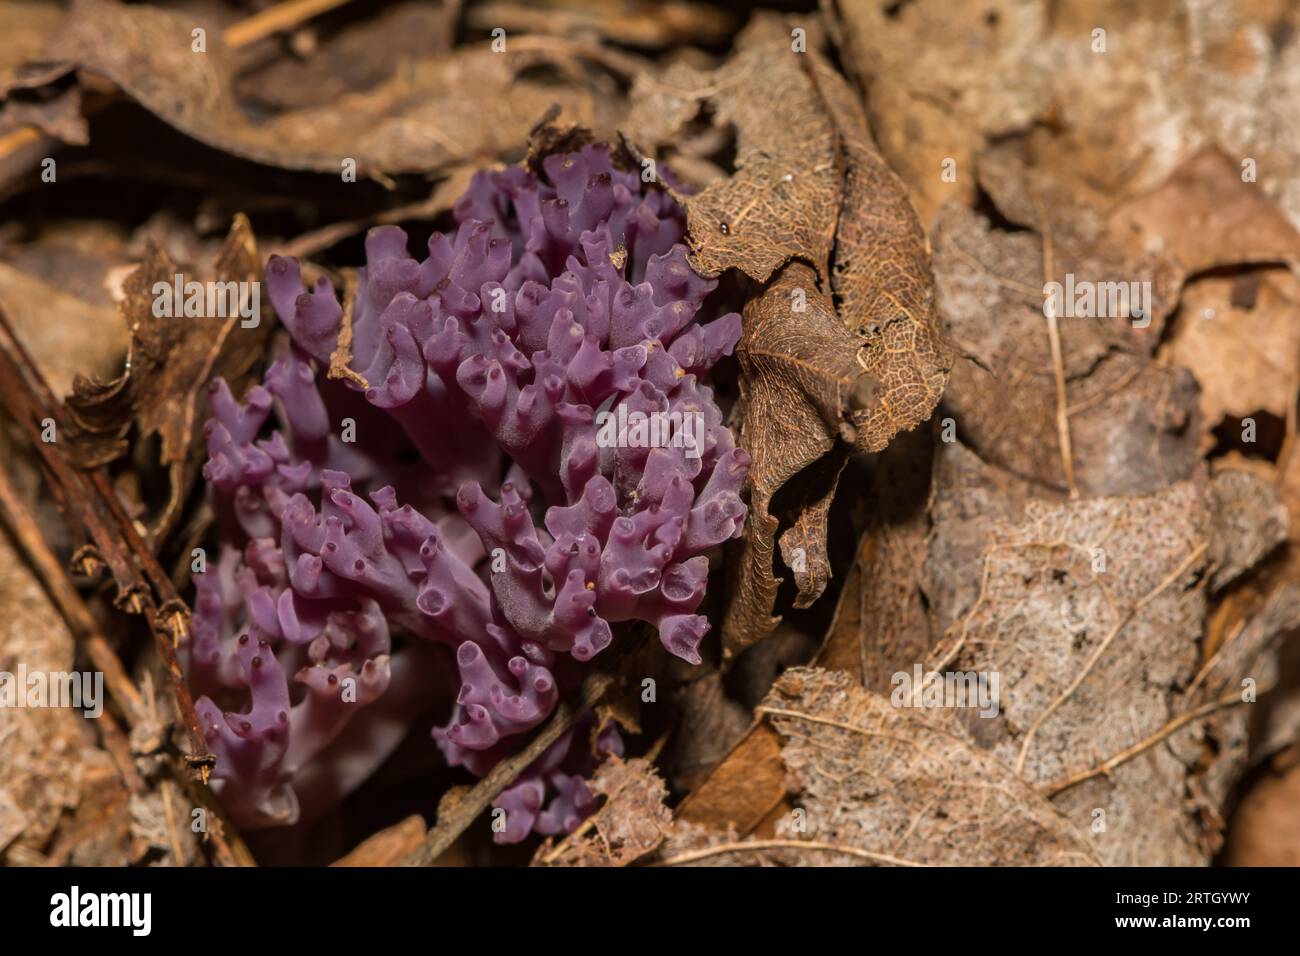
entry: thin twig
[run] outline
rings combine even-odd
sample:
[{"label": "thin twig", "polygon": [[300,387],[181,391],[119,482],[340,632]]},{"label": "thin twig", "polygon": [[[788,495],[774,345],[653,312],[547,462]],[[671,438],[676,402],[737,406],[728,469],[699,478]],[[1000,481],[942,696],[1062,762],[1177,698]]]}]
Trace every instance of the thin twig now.
[{"label": "thin twig", "polygon": [[575,701],[560,703],[551,719],[523,750],[499,762],[488,775],[481,779],[464,798],[455,803],[446,816],[430,830],[422,846],[407,857],[404,866],[431,866],[519,775],[539,756],[573,727],[577,720],[602,698],[616,679],[611,673],[601,672],[587,676]]},{"label": "thin twig", "polygon": [[[159,722],[155,707],[135,686],[116,652],[100,633],[93,615],[68,577],[66,570],[50,549],[34,519],[16,492],[5,470],[0,467],[0,518],[10,530],[19,548],[72,633],[83,645],[94,667],[103,674],[106,687],[132,729],[148,718]],[[140,793],[147,789],[135,766],[128,741],[109,713],[105,711],[98,720],[105,747],[113,759],[126,786],[133,793]],[[256,865],[251,853],[233,828],[230,837],[225,836],[225,828],[219,825],[208,830],[218,864],[230,866]],[[208,790],[196,781],[187,778],[176,781],[195,805],[204,807],[215,820],[225,822],[223,811],[213,803]]]},{"label": "thin twig", "polygon": [[19,549],[29,561],[55,607],[69,624],[73,633],[82,636],[94,633],[97,629],[94,619],[67,577],[61,563],[49,548],[37,523],[24,504],[4,468],[0,468],[0,518],[9,529]]},{"label": "thin twig", "polygon": [[[94,667],[103,674],[110,695],[120,708],[129,726],[133,727],[149,717],[143,695],[134,685],[115,651],[97,631],[93,617],[41,536],[32,537],[28,529],[35,523],[21,502],[11,494],[12,487],[4,470],[0,467],[0,515],[11,530],[23,553],[72,632],[83,644]],[[129,792],[138,794],[146,792],[147,787],[135,766],[128,741],[112,716],[106,710],[97,721],[105,746]],[[228,866],[255,865],[252,855],[237,834],[226,838],[223,827],[213,827],[209,831],[217,863]],[[203,806],[216,820],[225,821],[222,811],[213,804],[206,788],[189,778],[177,781],[196,806]]]},{"label": "thin twig", "polygon": [[102,467],[86,474],[70,465],[57,443],[43,440],[41,422],[67,418],[36,364],[0,308],[0,393],[6,395],[13,417],[26,431],[52,482],[62,486],[60,498],[69,508],[68,516],[92,539],[110,570],[119,589],[118,600],[134,613],[145,615],[155,635],[161,659],[170,676],[180,716],[188,734],[190,750],[184,759],[205,778],[215,759],[209,751],[194,710],[193,700],[182,677],[172,640],[184,629],[189,610],[150,550],[144,544]]},{"label": "thin twig", "polygon": [[655,866],[673,866],[696,862],[716,856],[733,853],[780,849],[808,850],[848,855],[882,864],[909,867],[925,867],[931,865],[852,847],[814,841],[771,839],[742,842],[728,843],[686,852],[656,863]]},{"label": "thin twig", "polygon": [[226,45],[233,48],[240,48],[275,34],[297,27],[307,20],[350,2],[350,0],[289,0],[259,12],[234,24],[224,32],[223,38]]},{"label": "thin twig", "polygon": [[[1063,357],[1058,319],[1054,299],[1048,299],[1045,308],[1055,383],[1057,404],[1056,419],[1060,451],[1069,497],[1075,500],[1079,495],[1074,474],[1069,426],[1069,418]],[[1054,252],[1050,224],[1041,200],[1032,189],[1030,193],[1035,208],[1041,232],[1044,279],[1045,284],[1053,282],[1054,266]]]}]

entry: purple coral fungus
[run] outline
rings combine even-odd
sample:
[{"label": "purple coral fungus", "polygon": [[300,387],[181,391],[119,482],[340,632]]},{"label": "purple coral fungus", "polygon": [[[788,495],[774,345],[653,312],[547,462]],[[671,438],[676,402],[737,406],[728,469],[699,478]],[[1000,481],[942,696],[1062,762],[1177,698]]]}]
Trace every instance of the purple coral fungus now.
[{"label": "purple coral fungus", "polygon": [[[223,799],[243,826],[285,825],[326,809],[368,777],[440,694],[455,696],[451,720],[432,733],[448,762],[481,776],[524,742],[625,621],[649,622],[667,651],[695,663],[708,622],[700,613],[712,548],[741,533],[746,509],[739,495],[750,457],[736,445],[702,376],[738,343],[741,317],[734,312],[701,324],[697,315],[716,282],[697,276],[687,261],[682,210],[668,194],[615,167],[603,146],[545,158],[540,175],[521,167],[479,173],[455,207],[456,232],[431,236],[426,260],[411,258],[403,230],[381,226],[368,234],[351,320],[352,382],[326,381],[345,313],[326,278],[305,291],[297,261],[273,256],[268,265],[268,294],[293,343],[239,403],[220,379],[212,386],[206,469],[222,537],[219,558],[197,581],[194,628],[186,664]],[[499,841],[570,831],[593,807],[584,779],[602,754],[622,752],[617,732],[607,727],[589,747],[590,730],[561,738],[499,797],[508,821]],[[627,433],[627,421],[652,422],[651,439]]]}]

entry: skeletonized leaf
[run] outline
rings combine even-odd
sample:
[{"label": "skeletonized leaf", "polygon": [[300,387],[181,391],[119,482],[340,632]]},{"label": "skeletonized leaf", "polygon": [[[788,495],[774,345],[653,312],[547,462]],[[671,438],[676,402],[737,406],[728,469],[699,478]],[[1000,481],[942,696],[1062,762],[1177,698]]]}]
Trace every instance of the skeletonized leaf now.
[{"label": "skeletonized leaf", "polygon": [[[986,542],[979,562],[952,557],[950,577],[965,576],[965,585],[931,591],[939,620],[953,621],[945,638],[926,660],[925,671],[978,674],[999,683],[1000,711],[992,720],[967,712],[965,722],[989,752],[1044,791],[1082,833],[1094,829],[1098,853],[1109,864],[1161,861],[1189,865],[1205,863],[1201,825],[1179,804],[1151,807],[1153,793],[1181,792],[1196,760],[1172,745],[1190,739],[1192,728],[1182,727],[1167,746],[1156,737],[1183,713],[1181,693],[1196,676],[1210,555],[1211,501],[1205,481],[1179,482],[1147,496],[1098,498],[1053,504],[1039,500],[972,505],[970,494],[985,494],[977,483],[939,484],[935,504],[950,522],[971,523],[975,537],[983,527]],[[1152,744],[1115,765],[1107,776],[1087,776],[1096,765],[1149,740]]]},{"label": "skeletonized leaf", "polygon": [[684,827],[661,853],[663,858],[756,865],[1096,865],[1097,857],[1083,834],[1005,765],[977,747],[950,713],[899,708],[882,696],[863,690],[849,673],[798,667],[781,676],[760,708],[781,738],[781,756],[798,789],[797,807],[777,825],[775,839],[734,842],[729,834]]}]

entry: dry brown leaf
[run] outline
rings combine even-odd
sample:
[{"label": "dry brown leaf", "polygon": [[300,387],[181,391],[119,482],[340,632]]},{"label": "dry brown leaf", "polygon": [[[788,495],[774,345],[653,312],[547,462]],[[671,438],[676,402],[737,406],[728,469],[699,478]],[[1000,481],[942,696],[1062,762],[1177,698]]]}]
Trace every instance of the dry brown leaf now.
[{"label": "dry brown leaf", "polygon": [[[465,48],[453,54],[425,57],[374,89],[344,96],[326,105],[287,111],[259,122],[245,113],[233,95],[237,64],[214,30],[207,32],[205,53],[194,53],[192,31],[199,26],[193,15],[103,0],[77,0],[63,28],[44,55],[107,78],[159,118],[202,143],[250,160],[286,168],[342,174],[344,160],[355,160],[357,175],[437,172],[467,161],[516,154],[536,120],[553,104],[560,103],[567,117],[596,129],[613,130],[621,109],[614,75],[635,70],[640,61],[573,42],[518,37],[499,55],[486,44]],[[583,76],[585,85],[525,78],[527,71],[549,71],[565,77]],[[603,84],[606,96],[594,94]]]},{"label": "dry brown leaf", "polygon": [[264,66],[240,73],[233,87],[241,102],[255,103],[274,111],[298,109],[335,101],[344,96],[377,87],[412,60],[437,52],[445,53],[452,48],[460,0],[411,0],[380,6],[373,15],[335,31],[320,30],[310,21],[301,28],[301,42],[294,42],[295,57],[276,57]]},{"label": "dry brown leaf", "polygon": [[828,455],[806,474],[806,480],[797,479],[787,485],[785,494],[801,502],[788,528],[779,535],[778,543],[783,563],[790,569],[797,591],[793,603],[796,608],[807,608],[820,598],[829,583],[831,568],[827,542],[829,514],[840,478],[848,459],[847,449],[837,443]]},{"label": "dry brown leaf", "polygon": [[[156,520],[155,530],[165,534],[177,518],[183,500],[197,467],[191,455],[202,441],[201,426],[206,417],[207,384],[218,375],[226,377],[239,395],[241,379],[264,353],[272,325],[269,309],[262,309],[258,326],[245,328],[240,314],[200,318],[155,316],[154,283],[174,284],[175,276],[186,272],[154,245],[143,264],[126,280],[121,312],[132,338],[125,369],[116,379],[105,381],[78,377],[67,406],[72,417],[68,430],[75,439],[69,444],[86,468],[114,460],[127,451],[133,427],[140,436],[157,435],[161,441],[160,461],[170,474],[170,498]],[[214,281],[249,283],[260,281],[261,268],[256,242],[246,217],[238,216],[216,263]]]},{"label": "dry brown leaf", "polygon": [[[736,173],[682,199],[688,213],[694,264],[707,275],[737,268],[756,281],[767,282],[783,264],[796,257],[812,265],[821,290],[829,284],[839,303],[836,313],[857,340],[859,364],[880,383],[881,400],[850,441],[858,449],[881,450],[895,433],[916,427],[929,414],[943,388],[952,355],[936,334],[929,256],[924,234],[901,184],[874,146],[861,108],[850,85],[817,52],[793,52],[790,25],[776,17],[756,17],[738,39],[736,56],[711,74],[676,65],[658,76],[639,76],[633,94],[633,111],[626,126],[638,138],[658,143],[672,140],[706,104],[714,124],[735,126],[737,142]],[[803,286],[808,301],[815,297],[812,286]]]},{"label": "dry brown leaf", "polygon": [[576,831],[556,846],[548,838],[534,857],[534,865],[561,866],[627,866],[659,848],[672,824],[672,812],[663,804],[667,794],[663,781],[649,762],[643,759],[622,760],[611,757],[601,765],[591,783],[592,792],[607,798],[601,808]]},{"label": "dry brown leaf", "polygon": [[[936,525],[927,562],[927,587],[938,623],[948,625],[948,641],[930,659],[953,671],[985,668],[1002,675],[1003,720],[970,722],[974,731],[1004,760],[1020,760],[1028,730],[1041,723],[1024,764],[1025,774],[1053,776],[1042,788],[1080,825],[1092,826],[1100,810],[1108,832],[1123,829],[1116,837],[1098,835],[1107,862],[1157,859],[1205,861],[1217,850],[1224,806],[1247,761],[1252,714],[1240,704],[1240,680],[1249,676],[1261,693],[1272,683],[1278,642],[1300,618],[1296,589],[1284,588],[1241,608],[1237,626],[1210,627],[1206,639],[1224,627],[1229,631],[1207,662],[1196,642],[1204,627],[1199,615],[1180,611],[1189,601],[1203,606],[1204,573],[1179,604],[1172,578],[1155,578],[1184,555],[1198,565],[1242,568],[1257,562],[1284,527],[1275,497],[1259,478],[1239,470],[1223,470],[1182,518],[1184,536],[1199,522],[1208,540],[1150,544],[1175,531],[1169,520],[1192,485],[1178,485],[1146,499],[1101,499],[1095,503],[1108,518],[1089,517],[1081,504],[1030,503],[1034,488],[990,467],[960,446],[942,446],[931,513]],[[1127,612],[1143,599],[1120,596],[1137,562],[1145,566],[1142,586],[1165,584],[1129,618]],[[1170,809],[1161,794],[1186,794],[1186,813]],[[973,571],[981,539],[987,542],[983,574]],[[1058,760],[1079,763],[1070,771],[1042,765]],[[1098,530],[1120,520],[1126,529],[1099,536]],[[1131,520],[1155,506],[1163,516]],[[1153,831],[1165,835],[1148,846]],[[1037,522],[1036,541],[1027,533]]]},{"label": "dry brown leaf", "polygon": [[[885,157],[907,185],[924,222],[928,224],[935,210],[951,197],[970,202],[975,197],[974,158],[986,139],[1028,126],[1042,110],[1043,91],[1034,67],[1040,61],[1045,12],[1036,0],[993,0],[987,3],[954,6],[941,0],[914,0],[897,8],[868,0],[828,0],[822,5],[832,22],[843,57],[864,92],[873,131]],[[942,177],[944,161],[954,162],[955,182]]]},{"label": "dry brown leaf", "polygon": [[399,822],[372,835],[343,857],[330,865],[338,867],[396,866],[422,843],[427,833],[427,826],[422,817],[414,813]]},{"label": "dry brown leaf", "polygon": [[77,374],[113,374],[128,346],[127,328],[115,311],[106,285],[112,267],[127,260],[119,253],[100,258],[55,240],[30,246],[10,247],[0,251],[0,305],[26,347],[35,355],[49,384],[59,397],[69,394]]},{"label": "dry brown leaf", "polygon": [[760,722],[753,726],[701,785],[690,794],[678,808],[675,817],[677,821],[719,831],[731,831],[740,836],[751,834],[785,801],[787,794],[785,767],[781,759],[780,740],[766,723]]},{"label": "dry brown leaf", "polygon": [[[927,508],[933,531],[923,543],[923,570],[920,581],[932,613],[934,633],[942,635],[977,601],[980,585],[979,569],[993,529],[999,523],[1018,525],[1023,521],[1025,508],[1037,489],[1029,482],[995,466],[986,464],[960,441],[938,443],[935,455],[934,491]],[[916,655],[902,663],[905,667],[924,656]]]},{"label": "dry brown leaf", "polygon": [[[703,111],[715,125],[735,127],[737,144],[736,173],[684,198],[695,267],[709,275],[736,268],[767,288],[746,307],[745,333],[737,352],[741,367],[740,442],[755,457],[750,471],[751,517],[722,631],[727,658],[769,635],[779,619],[772,615],[780,582],[774,573],[775,535],[788,522],[780,542],[783,559],[794,575],[797,607],[806,607],[824,591],[831,571],[825,548],[825,521],[847,449],[881,450],[897,432],[914,428],[929,415],[942,391],[951,357],[936,335],[928,255],[923,235],[899,183],[876,152],[850,88],[815,52],[795,52],[789,24],[773,16],[759,16],[741,33],[735,55],[717,71],[703,72],[678,63],[659,75],[638,77],[632,97],[634,107],[626,127],[643,147],[673,140]],[[779,490],[783,501],[775,514],[771,506]]]},{"label": "dry brown leaf", "polygon": [[[970,210],[952,204],[941,211],[934,236],[937,297],[944,330],[966,356],[954,366],[944,401],[965,439],[982,459],[1053,490],[1067,491],[1070,481],[1062,455],[1058,414],[1060,401],[1044,304],[1044,242],[1032,232],[1000,230]],[[1063,317],[1059,319],[1065,404],[1071,437],[1070,465],[1075,486],[1084,494],[1142,493],[1187,477],[1199,459],[1200,430],[1196,425],[1195,383],[1184,370],[1149,365],[1161,313],[1154,312],[1150,326],[1142,330],[1123,317]],[[1064,282],[1067,273],[1089,282],[1150,281],[1152,276],[1087,250],[1074,252],[1056,247],[1053,256],[1055,281]]]},{"label": "dry brown leaf", "polygon": [[[1072,193],[1047,167],[1027,167],[1023,149],[1006,143],[988,151],[980,174],[1002,220],[985,218],[955,205],[941,210],[936,231],[936,274],[941,314],[947,331],[971,359],[956,366],[946,399],[964,436],[982,458],[1048,488],[1092,494],[1141,494],[1187,477],[1200,458],[1202,434],[1194,379],[1178,366],[1149,361],[1169,313],[1190,270],[1244,262],[1258,254],[1269,260],[1288,257],[1285,224],[1257,228],[1258,243],[1233,244],[1231,227],[1240,217],[1218,200],[1254,204],[1255,194],[1242,195],[1228,180],[1221,154],[1207,149],[1189,159],[1169,182],[1153,193],[1115,208]],[[1096,317],[1066,312],[1057,317],[1061,357],[1057,368],[1045,305],[1047,280],[1097,293]],[[1113,310],[1107,283],[1138,290],[1145,310],[1134,318]],[[1217,240],[1194,243],[1181,238],[1173,209],[1198,219]],[[998,314],[1002,319],[990,327],[987,315]]]},{"label": "dry brown leaf", "polygon": [[1300,266],[1300,235],[1261,184],[1243,181],[1241,165],[1217,146],[1204,146],[1180,164],[1158,188],[1114,210],[1110,223],[1111,233],[1121,238],[1134,254],[1156,254],[1175,266],[1182,278],[1229,264],[1283,262]]},{"label": "dry brown leaf", "polygon": [[[747,304],[737,358],[741,370],[739,443],[753,458],[749,474],[750,512],[742,553],[736,562],[729,606],[723,625],[724,654],[731,657],[770,634],[780,619],[772,616],[779,583],[773,573],[774,541],[781,519],[769,510],[775,495],[807,468],[811,470],[810,480],[793,485],[782,512],[797,515],[812,508],[824,515],[844,458],[835,442],[856,443],[860,434],[858,426],[875,406],[877,381],[862,370],[854,356],[855,340],[835,314],[829,298],[818,291],[815,271],[799,260],[786,265],[761,296]],[[809,551],[804,543],[806,568],[824,558],[824,550]],[[804,312],[791,312],[793,302],[804,300]],[[816,571],[806,579],[816,588]]]},{"label": "dry brown leaf", "polygon": [[860,539],[855,564],[845,578],[833,620],[813,665],[852,673],[868,690],[887,692],[890,676],[924,656],[932,644],[926,599],[920,586],[931,525],[927,511],[931,480],[932,433],[924,428],[902,436],[873,460],[866,506],[868,524]]},{"label": "dry brown leaf", "polygon": [[929,244],[899,179],[876,150],[858,99],[846,80],[819,58],[813,60],[812,73],[826,109],[834,120],[844,172],[843,203],[837,224],[831,282],[842,320],[859,340],[858,361],[879,384],[879,401],[859,427],[856,449],[880,452],[898,433],[912,430],[929,417],[945,387],[954,358],[951,348],[938,334]]},{"label": "dry brown leaf", "polygon": [[498,26],[511,35],[522,32],[569,36],[593,33],[621,44],[646,48],[675,47],[682,44],[712,45],[730,39],[735,23],[729,12],[712,5],[674,0],[661,0],[652,5],[633,0],[593,3],[571,0],[544,0],[540,3],[511,0],[489,0],[471,5],[467,13],[468,26],[486,33]]},{"label": "dry brown leaf", "polygon": [[1227,866],[1255,866],[1300,867],[1300,818],[1294,810],[1300,802],[1300,761],[1295,761],[1284,769],[1261,775],[1245,793],[1232,819],[1223,861]]},{"label": "dry brown leaf", "polygon": [[1191,369],[1201,387],[1200,401],[1206,429],[1212,429],[1226,418],[1244,419],[1263,411],[1285,419],[1300,377],[1300,284],[1289,270],[1275,267],[1240,272],[1233,276],[1208,275],[1187,284],[1169,339],[1161,351],[1161,357]]},{"label": "dry brown leaf", "polygon": [[[1290,118],[1290,106],[1300,75],[1300,45],[1287,42],[1297,24],[1286,10],[1262,11],[1240,3],[1190,11],[1170,0],[1100,9],[1094,0],[997,0],[955,7],[944,0],[912,0],[897,7],[864,0],[827,0],[842,57],[856,72],[882,152],[907,183],[926,223],[941,204],[954,196],[970,203],[975,197],[974,165],[985,144],[1011,135],[1022,136],[1074,193],[1089,192],[1115,200],[1152,190],[1199,148],[1214,141],[1228,151],[1239,171],[1246,158],[1254,161],[1260,188],[1277,198],[1290,221],[1300,224],[1300,189],[1291,173],[1300,155],[1300,132]],[[955,160],[956,183],[942,178],[944,159]],[[1105,52],[1094,51],[1094,29],[1105,28]]]},{"label": "dry brown leaf", "polygon": [[717,124],[735,127],[737,144],[736,173],[682,199],[687,211],[693,266],[708,276],[736,267],[756,281],[765,282],[790,258],[804,259],[825,276],[842,197],[842,171],[835,126],[807,72],[813,54],[793,52],[789,28],[775,16],[755,17],[736,40],[736,53],[718,70],[706,73],[678,63],[659,73],[638,76],[631,94],[632,109],[625,127],[641,145],[676,140],[686,123],[707,105]]}]

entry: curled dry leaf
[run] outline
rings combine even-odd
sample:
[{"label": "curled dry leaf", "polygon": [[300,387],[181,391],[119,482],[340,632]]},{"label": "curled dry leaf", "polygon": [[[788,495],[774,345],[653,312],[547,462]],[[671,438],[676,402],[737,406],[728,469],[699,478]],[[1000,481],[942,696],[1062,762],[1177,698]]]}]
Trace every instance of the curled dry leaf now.
[{"label": "curled dry leaf", "polygon": [[[753,456],[749,476],[751,514],[740,558],[734,572],[732,596],[723,627],[724,648],[732,655],[769,635],[780,619],[772,616],[779,582],[773,575],[774,544],[781,520],[769,510],[774,496],[804,470],[833,454],[840,436],[856,437],[855,419],[865,415],[875,396],[875,380],[865,374],[855,358],[855,340],[836,316],[830,298],[816,290],[817,274],[802,262],[792,262],[783,268],[765,292],[745,307],[742,339],[736,353],[741,372],[741,411],[738,441]],[[797,516],[805,513],[821,535],[811,534],[789,541],[791,566],[801,571],[825,565],[824,523],[843,455],[828,471],[818,471],[804,484],[793,488],[802,495],[790,508]],[[791,313],[791,302],[802,295],[806,307],[801,314]],[[803,547],[803,562],[796,562],[795,547]],[[825,571],[816,584],[825,585]]]},{"label": "curled dry leaf", "polygon": [[[128,6],[109,0],[78,0],[62,29],[44,56],[107,78],[147,109],[191,138],[234,155],[273,166],[340,174],[345,160],[355,161],[357,175],[438,172],[467,161],[497,158],[515,153],[540,115],[557,102],[570,118],[594,128],[612,130],[621,111],[614,77],[618,71],[629,71],[640,62],[569,41],[521,38],[500,55],[485,44],[417,60],[384,83],[324,105],[286,111],[258,123],[243,111],[233,92],[237,64],[214,30],[206,37],[206,53],[193,51],[194,16],[147,6]],[[560,83],[524,76],[528,72],[559,74]],[[603,85],[606,95],[593,95],[591,88]]]},{"label": "curled dry leaf", "polygon": [[127,278],[120,310],[132,338],[125,368],[117,378],[107,381],[78,377],[67,403],[72,420],[68,430],[74,439],[69,444],[83,467],[94,467],[116,459],[127,452],[133,428],[141,437],[157,435],[160,441],[160,463],[170,471],[170,498],[155,522],[154,531],[164,535],[173,525],[197,468],[190,452],[201,442],[207,384],[217,375],[239,383],[264,352],[271,326],[269,309],[264,310],[249,297],[260,295],[260,265],[255,240],[246,217],[238,216],[216,261],[213,285],[235,282],[241,309],[256,304],[261,318],[256,326],[246,327],[240,313],[200,317],[155,315],[155,283],[174,288],[177,275],[192,279],[155,244],[140,267]]},{"label": "curled dry leaf", "polygon": [[643,759],[621,760],[612,757],[601,765],[591,783],[591,791],[606,798],[601,808],[572,834],[557,845],[547,839],[534,857],[534,865],[559,866],[627,866],[654,851],[662,844],[672,824],[672,812],[663,804],[667,794],[663,781],[649,761]]},{"label": "curled dry leaf", "polygon": [[633,108],[626,127],[640,144],[674,141],[705,106],[712,110],[715,123],[734,128],[736,140],[735,173],[682,200],[687,210],[693,266],[710,276],[735,267],[757,282],[765,282],[788,260],[800,257],[824,274],[831,253],[843,190],[837,130],[805,68],[809,54],[793,53],[789,30],[777,17],[757,17],[738,37],[735,54],[716,71],[700,71],[679,63],[658,74],[643,74],[636,79],[631,96]]},{"label": "curled dry leaf", "polygon": [[876,384],[876,399],[862,419],[855,418],[854,450],[881,452],[898,433],[914,429],[930,415],[944,389],[953,360],[952,348],[938,334],[929,244],[900,181],[875,148],[860,104],[846,80],[819,58],[813,61],[813,76],[826,109],[835,120],[844,172],[843,201],[836,229],[831,285],[842,321],[858,340],[857,361]]},{"label": "curled dry leaf", "polygon": [[[771,633],[779,619],[772,615],[780,582],[773,573],[777,532],[788,521],[780,550],[798,585],[797,607],[807,606],[824,591],[830,572],[825,549],[825,521],[847,450],[882,450],[894,435],[923,422],[939,399],[951,360],[935,331],[929,261],[925,240],[903,190],[876,151],[850,87],[817,53],[793,51],[790,27],[777,17],[759,16],[741,34],[734,57],[713,73],[677,64],[658,75],[637,77],[628,129],[640,145],[669,142],[702,113],[736,130],[736,173],[682,199],[687,209],[693,264],[707,275],[736,269],[767,287],[748,306],[738,357],[741,369],[740,440],[755,458],[750,472],[751,518],[723,627],[724,651],[730,657]],[[779,491],[784,499],[776,514],[771,508]]]}]

